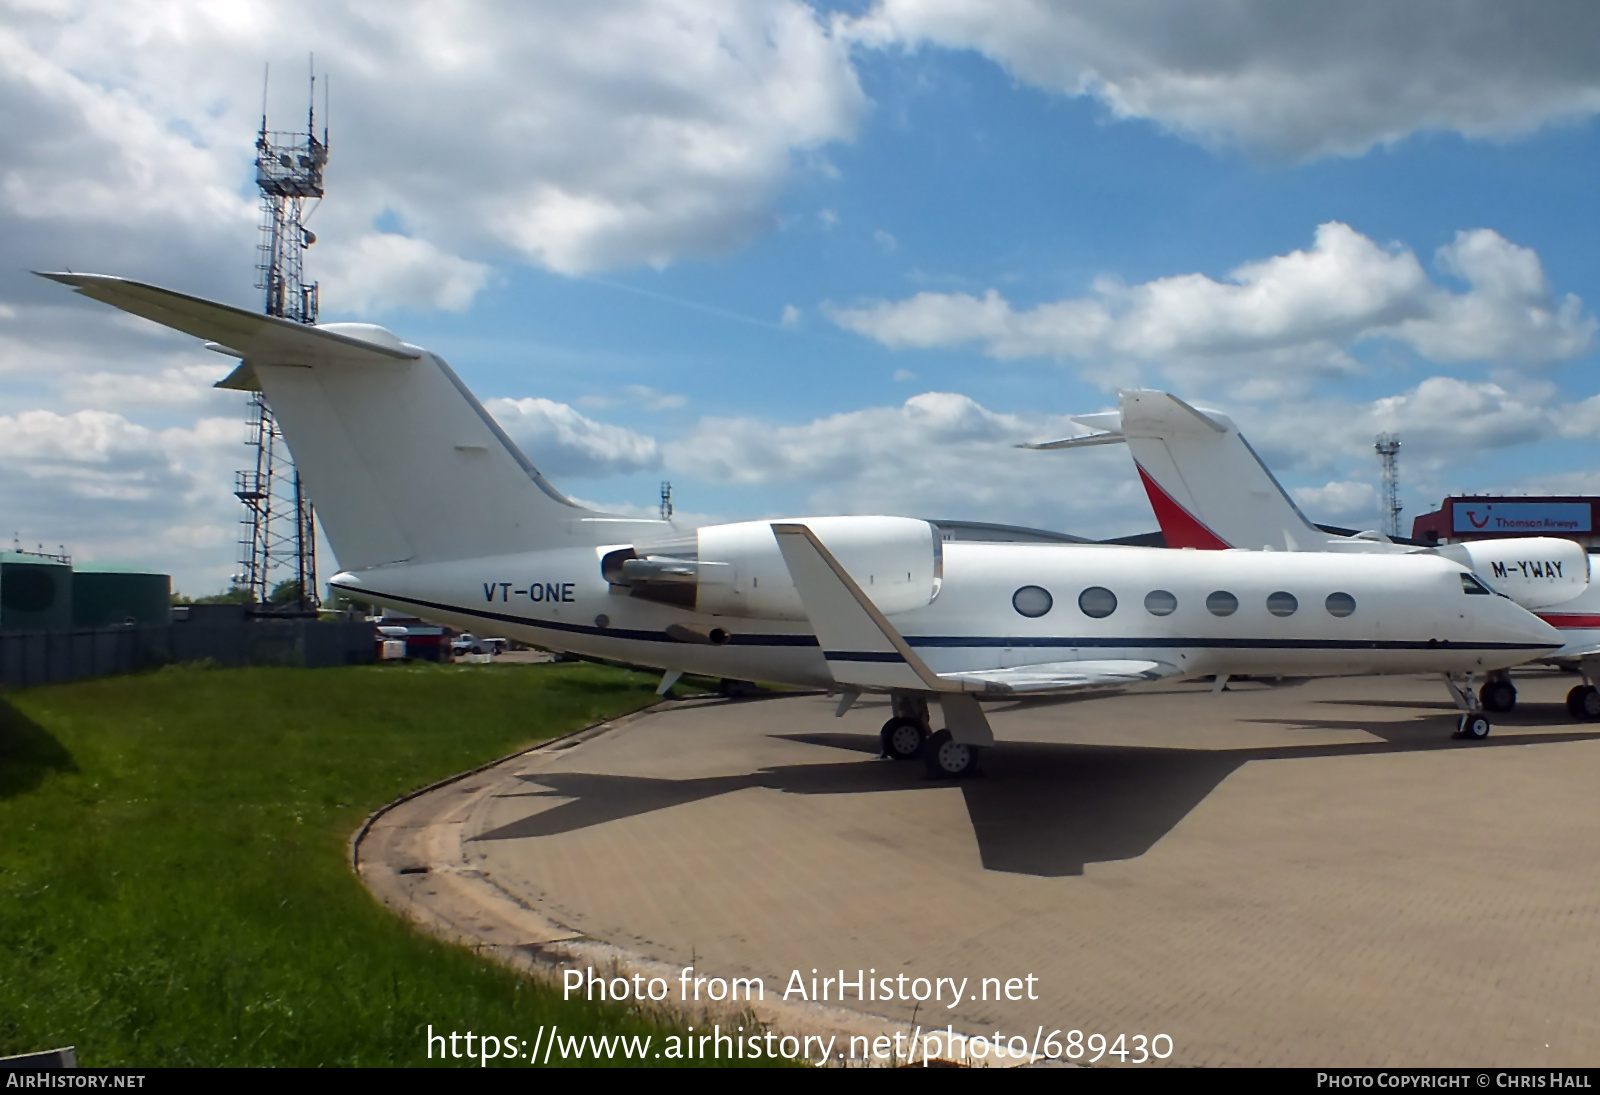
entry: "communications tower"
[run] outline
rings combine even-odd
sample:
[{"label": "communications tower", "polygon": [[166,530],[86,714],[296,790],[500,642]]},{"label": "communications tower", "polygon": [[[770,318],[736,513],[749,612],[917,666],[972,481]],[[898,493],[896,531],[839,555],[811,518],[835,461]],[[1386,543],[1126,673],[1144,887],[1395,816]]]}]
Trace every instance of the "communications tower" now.
[{"label": "communications tower", "polygon": [[[314,612],[318,607],[313,510],[266,398],[258,390],[250,400],[247,444],[254,450],[254,467],[237,472],[235,493],[246,507],[240,544],[241,571],[233,581],[251,592],[257,605],[267,608],[275,585],[290,578],[298,583],[298,597],[275,607],[287,611]],[[305,134],[268,131],[265,90],[255,164],[262,211],[257,288],[263,289],[265,314],[310,325],[318,320],[318,284],[304,281],[304,252],[316,239],[304,225],[305,202],[324,197],[323,171],[329,157],[326,121],[321,141],[315,136],[315,77],[313,73]]]},{"label": "communications tower", "polygon": [[1399,496],[1398,453],[1402,445],[1397,434],[1384,433],[1377,436],[1374,448],[1380,459],[1382,467],[1382,498],[1385,533],[1391,537],[1400,536],[1400,519],[1402,508]]}]

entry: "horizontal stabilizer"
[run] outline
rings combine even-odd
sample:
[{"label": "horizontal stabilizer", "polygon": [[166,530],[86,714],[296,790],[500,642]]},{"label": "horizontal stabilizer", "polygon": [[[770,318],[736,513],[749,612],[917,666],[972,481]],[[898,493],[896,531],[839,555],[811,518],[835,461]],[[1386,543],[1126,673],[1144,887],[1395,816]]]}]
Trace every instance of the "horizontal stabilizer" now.
[{"label": "horizontal stabilizer", "polygon": [[809,527],[794,523],[773,523],[772,528],[794,584],[835,680],[841,684],[880,689],[901,689],[928,692],[957,692],[966,690],[961,683],[940,679],[915,653]]},{"label": "horizontal stabilizer", "polygon": [[1135,684],[1177,676],[1181,671],[1167,663],[1145,660],[1096,660],[1047,663],[1003,669],[942,674],[942,679],[977,688],[984,694],[1003,695],[1058,695],[1124,688]]},{"label": "horizontal stabilizer", "polygon": [[293,456],[298,483],[309,496],[342,570],[358,571],[398,563],[429,563],[661,537],[664,523],[597,513],[573,503],[550,485],[452,370],[436,355],[405,342],[384,328],[364,323],[302,324],[112,276],[51,272],[39,275],[74,288],[78,293],[203,340],[207,348],[242,359],[220,387],[261,392]]},{"label": "horizontal stabilizer", "polygon": [[1127,439],[1121,432],[1104,432],[1040,443],[1022,444],[1015,447],[1032,450],[1056,450],[1122,443],[1126,443]]},{"label": "horizontal stabilizer", "polygon": [[35,272],[41,276],[70,286],[83,295],[202,339],[221,352],[237,355],[255,364],[380,364],[418,359],[424,351],[407,344],[381,328],[365,324],[340,324],[318,327],[253,312],[134,281],[107,275]]}]

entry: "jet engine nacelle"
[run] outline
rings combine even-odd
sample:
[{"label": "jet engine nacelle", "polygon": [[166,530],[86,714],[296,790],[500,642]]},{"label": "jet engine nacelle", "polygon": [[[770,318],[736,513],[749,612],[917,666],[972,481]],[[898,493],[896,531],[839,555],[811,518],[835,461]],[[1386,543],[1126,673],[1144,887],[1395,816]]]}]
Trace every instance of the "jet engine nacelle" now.
[{"label": "jet engine nacelle", "polygon": [[[701,527],[693,538],[653,545],[641,545],[609,551],[601,560],[602,575],[615,587],[626,587],[631,595],[715,615],[806,621],[807,616],[779,548],[769,520]],[[938,529],[927,521],[885,516],[836,516],[793,519],[810,527],[882,613],[891,615],[928,605],[937,594],[942,577],[942,542]]]},{"label": "jet engine nacelle", "polygon": [[1572,540],[1549,537],[1483,540],[1438,546],[1437,553],[1472,570],[1497,590],[1524,607],[1533,610],[1555,606],[1578,596],[1587,589],[1590,576],[1586,549]]}]

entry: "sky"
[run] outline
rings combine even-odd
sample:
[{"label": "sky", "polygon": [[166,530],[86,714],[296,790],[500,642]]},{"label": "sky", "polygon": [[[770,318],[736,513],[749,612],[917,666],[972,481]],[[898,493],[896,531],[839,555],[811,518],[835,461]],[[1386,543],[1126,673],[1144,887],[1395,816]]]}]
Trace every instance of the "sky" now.
[{"label": "sky", "polygon": [[1379,528],[1377,432],[1398,432],[1405,524],[1452,492],[1600,492],[1596,182],[1600,175],[1600,6],[1557,0],[1362,0],[1316,6],[1245,0],[1070,2],[955,0],[619,0],[613,3],[0,0],[0,544],[64,546],[77,558],[169,571],[183,593],[219,591],[238,569],[233,471],[247,464],[244,396],[211,388],[234,364],[179,335],[81,298],[27,271],[61,269],[121,275],[254,309],[259,211],[252,161],[264,96],[273,129],[303,128],[310,58],[326,80],[331,156],[306,274],[321,284],[322,319],[376,322],[445,357],[544,473],[571,496],[615,512],[653,514],[666,479],[683,525],[805,514],[872,513],[995,521],[1107,538],[1155,527],[1130,461],[1119,447],[1035,453],[1014,446],[1082,432],[1069,417],[1113,408],[1119,388],[1155,387],[1230,414],[1313,521]]}]

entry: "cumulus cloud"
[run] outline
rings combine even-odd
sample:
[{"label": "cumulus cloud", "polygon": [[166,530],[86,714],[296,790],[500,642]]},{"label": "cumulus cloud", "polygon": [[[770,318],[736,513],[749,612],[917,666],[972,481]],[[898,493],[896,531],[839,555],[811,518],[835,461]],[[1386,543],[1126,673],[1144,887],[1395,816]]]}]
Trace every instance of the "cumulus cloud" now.
[{"label": "cumulus cloud", "polygon": [[335,236],[317,256],[322,284],[322,306],[330,313],[377,314],[392,308],[463,311],[489,279],[488,265],[449,254],[428,241],[392,233],[368,232],[348,241]]},{"label": "cumulus cloud", "polygon": [[240,461],[242,426],[236,418],[205,418],[186,428],[151,429],[105,411],[84,410],[66,414],[35,410],[0,417],[0,511],[8,514],[22,540],[65,542],[79,559],[124,562],[172,573],[182,587],[207,591],[225,587],[232,568],[232,545],[237,536],[238,503],[231,493],[232,469]]},{"label": "cumulus cloud", "polygon": [[1166,277],[1131,286],[1107,277],[1096,281],[1089,295],[1018,309],[992,288],[984,294],[922,292],[906,299],[829,310],[834,322],[894,349],[977,345],[990,357],[1152,362],[1177,369],[1208,363],[1220,372],[1351,371],[1356,367],[1343,348],[1366,339],[1389,339],[1439,362],[1497,361],[1542,362],[1570,359],[1591,349],[1597,324],[1571,293],[1558,298],[1550,290],[1537,255],[1485,228],[1461,233],[1438,254],[1436,265],[1443,275],[1466,284],[1460,293],[1429,277],[1414,253],[1398,245],[1382,246],[1346,225],[1331,221],[1318,227],[1312,247],[1242,265],[1220,281],[1198,273]]},{"label": "cumulus cloud", "polygon": [[[253,307],[258,214],[252,163],[261,113],[261,60],[274,61],[269,103],[273,128],[300,129],[305,115],[305,49],[333,77],[329,198],[307,210],[320,241],[308,256],[307,276],[322,282],[324,317],[467,307],[508,261],[572,273],[727,253],[770,227],[775,200],[793,174],[826,170],[824,146],[851,138],[865,105],[845,44],[800,0],[631,0],[603,6],[475,0],[228,5],[191,0],[53,1],[5,4],[0,20],[0,231],[7,260],[0,273],[0,506],[22,533],[70,545],[81,555],[140,553],[178,571],[183,589],[219,589],[231,572],[240,506],[231,493],[233,469],[245,462],[242,397],[209,388],[230,364],[149,323],[75,300],[25,270],[70,268],[120,274]],[[660,460],[653,439],[586,419],[565,405],[507,401],[498,411],[551,474],[590,475],[652,467]],[[685,396],[640,387],[622,395],[632,405],[663,411],[683,407]]]},{"label": "cumulus cloud", "polygon": [[1320,398],[1263,407],[1236,407],[1229,412],[1273,471],[1324,475],[1354,466],[1376,478],[1377,465],[1372,446],[1377,433],[1397,433],[1403,442],[1401,460],[1408,473],[1441,471],[1482,455],[1562,436],[1582,436],[1585,404],[1567,406],[1554,385],[1545,382],[1475,381],[1436,375],[1403,392],[1363,402],[1342,398]]},{"label": "cumulus cloud", "polygon": [[1377,493],[1372,483],[1357,481],[1335,481],[1319,486],[1294,488],[1291,493],[1304,512],[1314,521],[1326,523],[1338,523],[1348,521],[1368,527],[1375,527],[1378,522]]},{"label": "cumulus cloud", "polygon": [[661,457],[656,440],[623,427],[597,422],[568,405],[542,398],[495,398],[484,401],[486,408],[531,460],[545,474],[555,476],[592,477],[654,469],[660,465]]},{"label": "cumulus cloud", "polygon": [[996,412],[959,393],[925,392],[898,406],[873,407],[788,426],[753,417],[702,419],[685,437],[663,444],[666,466],[672,473],[714,483],[762,485],[804,484],[813,513],[886,513],[990,520],[1055,528],[1087,535],[1114,535],[1143,529],[1150,524],[1148,509],[1125,454],[1091,450],[1068,454],[1019,451],[1015,444],[1082,432],[1064,416]]},{"label": "cumulus cloud", "polygon": [[[371,312],[398,305],[460,308],[485,281],[482,263],[513,258],[571,274],[727,252],[768,227],[772,202],[804,153],[852,136],[865,102],[844,44],[800,0],[634,0],[605,6],[470,0],[439,4],[414,0],[377,7],[292,0],[269,8],[173,0],[133,0],[115,5],[63,0],[11,9],[0,32],[0,143],[7,151],[0,187],[0,231],[18,264],[149,274],[184,270],[183,284],[225,285],[232,296],[254,296],[237,256],[253,254],[252,137],[259,123],[261,58],[302,58],[308,41],[334,76],[329,198],[315,216],[326,247],[330,294],[346,309]],[[273,125],[294,129],[304,117],[304,76],[274,72]]]},{"label": "cumulus cloud", "polygon": [[879,0],[862,18],[840,20],[844,32],[867,47],[914,49],[926,45],[979,51],[1020,80],[1051,92],[1094,98],[1117,119],[1144,119],[1202,145],[1258,148],[1288,158],[1357,154],[1421,131],[1450,131],[1471,137],[1512,138],[1549,124],[1589,118],[1600,110],[1600,59],[1588,45],[1600,31],[1600,10],[1580,2],[1508,6],[1491,0],[1424,0],[1400,4],[1371,0],[1287,8],[1270,0],[1207,0],[1179,5],[1121,0],[986,2],[982,0]]}]

